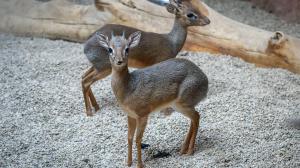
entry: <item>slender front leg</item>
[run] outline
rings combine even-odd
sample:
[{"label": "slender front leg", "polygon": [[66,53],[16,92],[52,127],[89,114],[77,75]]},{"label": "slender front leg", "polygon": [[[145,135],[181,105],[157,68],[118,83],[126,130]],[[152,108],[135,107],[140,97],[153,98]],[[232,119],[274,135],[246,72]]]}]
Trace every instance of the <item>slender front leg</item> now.
[{"label": "slender front leg", "polygon": [[136,121],[135,119],[128,116],[128,156],[127,165],[130,166],[132,165],[132,149],[133,139],[136,128]]},{"label": "slender front leg", "polygon": [[95,110],[96,111],[100,110],[99,109],[99,105],[98,105],[90,87],[93,83],[107,76],[111,73],[111,68],[107,68],[99,72],[94,68],[92,67],[83,75],[82,80],[82,91],[83,93],[87,116],[92,116],[93,113],[92,112],[91,103]]},{"label": "slender front leg", "polygon": [[148,116],[147,116],[145,117],[144,117],[136,119],[137,126],[136,135],[137,133],[136,138],[136,143],[138,159],[137,168],[142,168],[143,166],[142,159],[142,155],[141,144],[144,131],[146,127],[147,123]]}]

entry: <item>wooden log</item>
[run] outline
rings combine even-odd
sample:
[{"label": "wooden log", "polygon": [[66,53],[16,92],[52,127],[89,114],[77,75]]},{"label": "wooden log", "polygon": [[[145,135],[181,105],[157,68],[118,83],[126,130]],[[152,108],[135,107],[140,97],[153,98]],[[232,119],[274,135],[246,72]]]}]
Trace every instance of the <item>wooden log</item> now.
[{"label": "wooden log", "polygon": [[[21,35],[29,35],[45,37],[55,39],[62,39],[79,42],[83,42],[97,29],[107,23],[118,23],[138,28],[144,30],[162,33],[170,30],[172,26],[173,16],[167,12],[164,8],[143,0],[95,0],[95,6],[91,4],[83,5],[70,0],[52,0],[45,2],[34,0],[10,0],[0,2],[0,31],[6,32],[10,32]],[[189,29],[189,35],[184,49],[195,51],[207,51],[217,53],[226,54],[239,57],[246,61],[254,63],[259,66],[284,68],[296,73],[300,73],[300,39],[286,35],[282,32],[270,32],[253,27],[237,22],[222,15],[210,8],[204,4],[209,11],[210,25],[203,27],[193,27]],[[203,3],[197,1],[199,6]]]}]

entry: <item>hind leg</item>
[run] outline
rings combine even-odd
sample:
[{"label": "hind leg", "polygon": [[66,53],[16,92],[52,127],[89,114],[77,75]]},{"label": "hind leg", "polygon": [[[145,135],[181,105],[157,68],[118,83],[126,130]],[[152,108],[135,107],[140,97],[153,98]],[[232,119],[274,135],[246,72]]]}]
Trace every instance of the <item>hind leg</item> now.
[{"label": "hind leg", "polygon": [[176,109],[185,116],[189,118],[191,120],[190,125],[190,127],[187,135],[186,136],[181,148],[180,153],[181,154],[186,154],[190,155],[193,154],[194,150],[195,140],[197,135],[199,124],[200,116],[198,112],[196,111],[194,107],[187,106],[182,104],[178,102],[177,104],[176,102]]},{"label": "hind leg", "polygon": [[195,106],[206,96],[207,92],[207,84],[208,84],[206,79],[202,80],[202,79],[192,77],[187,79],[181,84],[177,99],[176,98],[175,105],[176,109],[185,116],[189,118],[191,122],[190,123],[190,128],[188,133],[185,139],[181,149],[181,154],[186,154],[190,155],[193,154],[194,150],[195,141],[199,127],[200,115],[195,109]]}]

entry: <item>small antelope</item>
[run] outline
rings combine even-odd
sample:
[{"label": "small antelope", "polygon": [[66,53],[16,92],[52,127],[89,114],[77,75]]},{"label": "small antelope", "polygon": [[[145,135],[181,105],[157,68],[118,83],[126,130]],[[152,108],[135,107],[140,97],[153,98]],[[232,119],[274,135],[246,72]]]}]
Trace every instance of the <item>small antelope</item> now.
[{"label": "small antelope", "polygon": [[190,128],[180,151],[181,154],[193,154],[195,141],[199,125],[200,115],[195,109],[195,107],[204,97],[205,99],[208,89],[208,80],[206,76],[195,64],[188,60],[184,59],[170,59],[143,69],[136,70],[131,73],[129,73],[128,67],[129,49],[136,47],[141,39],[141,32],[138,31],[130,35],[128,39],[126,39],[124,34],[121,36],[112,36],[110,41],[107,36],[100,33],[96,33],[99,44],[109,52],[109,59],[112,66],[112,76],[111,85],[118,102],[123,110],[127,113],[128,117],[128,166],[131,166],[132,162],[132,148],[133,138],[136,130],[136,145],[138,154],[138,162],[137,167],[142,167],[141,150],[141,144],[144,131],[147,124],[147,120],[150,113],[167,107],[171,107],[175,109],[191,120]]},{"label": "small antelope", "polygon": [[[176,56],[183,46],[187,35],[187,27],[192,26],[204,26],[210,23],[210,20],[207,18],[208,14],[208,10],[203,5],[200,0],[170,0],[170,3],[166,5],[167,11],[175,15],[174,25],[170,33],[166,34],[160,34],[141,31],[142,35],[139,47],[134,49],[130,52],[128,65],[131,67],[140,68],[152,65],[165,60],[176,57]],[[82,76],[82,88],[87,116],[92,116],[92,105],[95,111],[99,111],[99,107],[90,87],[95,82],[111,74],[112,69],[108,57],[108,51],[104,48],[98,45],[96,34],[99,33],[109,36],[112,31],[120,35],[124,30],[126,38],[132,33],[140,30],[134,28],[121,25],[108,24],[96,31],[86,42],[84,48],[84,52],[89,61],[92,63],[92,67]]]}]

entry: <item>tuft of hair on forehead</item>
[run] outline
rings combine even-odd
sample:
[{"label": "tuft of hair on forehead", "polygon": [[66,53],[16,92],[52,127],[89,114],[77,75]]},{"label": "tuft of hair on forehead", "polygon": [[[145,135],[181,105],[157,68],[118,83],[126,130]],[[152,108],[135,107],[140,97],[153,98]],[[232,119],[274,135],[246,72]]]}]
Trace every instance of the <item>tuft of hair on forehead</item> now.
[{"label": "tuft of hair on forehead", "polygon": [[[193,0],[174,0],[174,1],[179,3],[184,2],[188,2]],[[169,0],[171,1],[173,0]]]},{"label": "tuft of hair on forehead", "polygon": [[124,36],[112,36],[111,42],[112,42],[115,47],[122,47],[123,43],[124,45],[124,41],[126,41],[126,40]]}]

